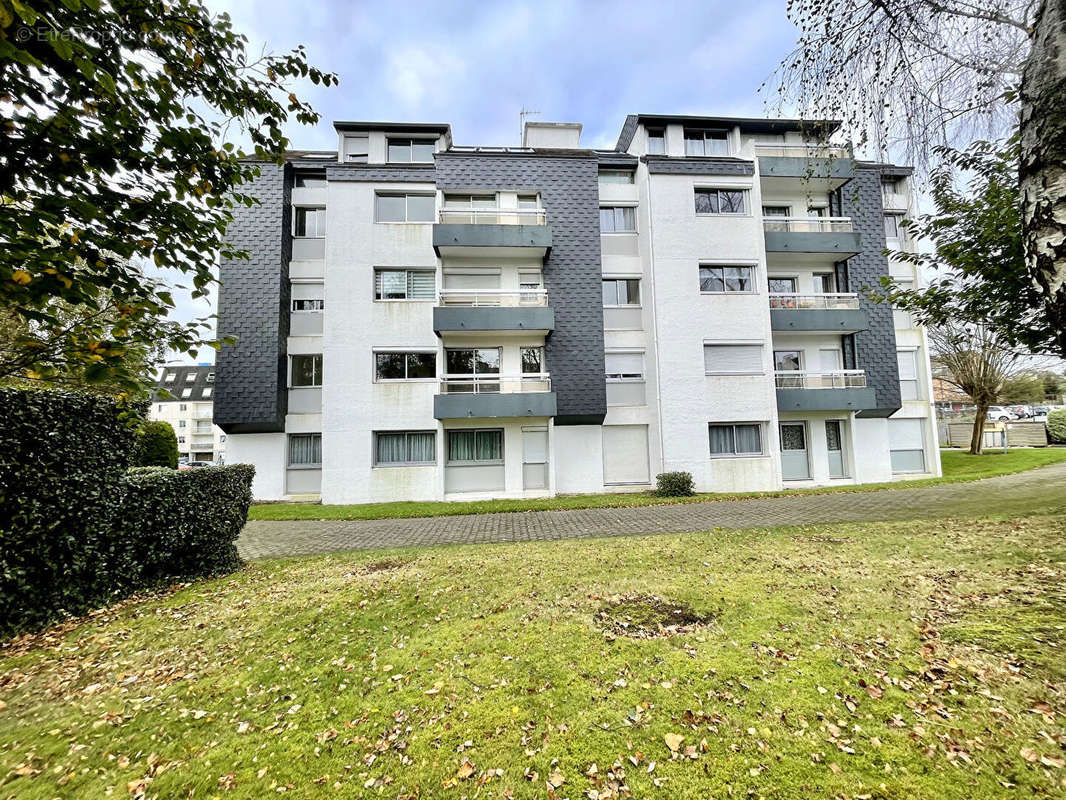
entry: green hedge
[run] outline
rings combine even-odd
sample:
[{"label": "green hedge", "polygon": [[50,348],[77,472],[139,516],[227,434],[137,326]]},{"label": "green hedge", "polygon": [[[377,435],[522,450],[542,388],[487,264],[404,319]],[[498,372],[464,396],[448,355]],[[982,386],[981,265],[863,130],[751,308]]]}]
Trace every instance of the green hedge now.
[{"label": "green hedge", "polygon": [[125,408],[113,398],[76,392],[0,388],[0,634],[38,628],[61,616],[78,614],[139,589],[152,587],[171,579],[188,579],[233,569],[239,562],[233,544],[247,516],[253,467],[241,465],[178,472],[161,468],[128,470],[136,446],[137,410]]},{"label": "green hedge", "polygon": [[656,476],[656,495],[663,497],[673,497],[690,496],[694,494],[694,481],[690,472],[673,472],[661,473]]},{"label": "green hedge", "polygon": [[1066,408],[1062,409],[1056,409],[1049,412],[1047,419],[1047,430],[1048,436],[1051,442],[1059,444],[1066,444]]},{"label": "green hedge", "polygon": [[179,455],[177,437],[172,426],[164,421],[148,421],[143,424],[138,433],[138,446],[136,462],[139,466],[146,467],[153,466],[177,468]]}]

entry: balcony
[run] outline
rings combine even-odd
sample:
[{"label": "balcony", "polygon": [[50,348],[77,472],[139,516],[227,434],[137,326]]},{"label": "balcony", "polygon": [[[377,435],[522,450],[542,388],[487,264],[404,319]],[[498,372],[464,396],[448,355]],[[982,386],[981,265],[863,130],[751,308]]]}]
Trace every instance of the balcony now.
[{"label": "balcony", "polygon": [[759,163],[760,180],[765,189],[785,189],[799,179],[822,191],[832,191],[853,178],[855,174],[855,162],[849,149],[845,147],[813,144],[757,144],[755,146],[755,153]]},{"label": "balcony", "polygon": [[433,228],[433,246],[439,256],[486,256],[515,254],[515,249],[528,250],[530,254],[544,256],[551,247],[551,232],[544,209],[500,209],[442,208],[439,213],[439,222]]},{"label": "balcony", "polygon": [[867,315],[860,308],[858,295],[853,293],[795,294],[775,293],[769,295],[771,314],[771,327],[773,331],[854,333],[868,328]]},{"label": "balcony", "polygon": [[818,372],[794,371],[775,371],[778,408],[780,412],[795,411],[823,411],[862,410],[876,407],[876,397],[873,389],[867,387],[864,370],[835,370]]},{"label": "balcony", "polygon": [[501,290],[445,290],[440,292],[439,301],[433,312],[434,331],[439,334],[447,332],[505,331],[526,331],[545,335],[554,329],[554,311],[548,307],[546,290],[541,289],[516,292]]},{"label": "balcony", "polygon": [[556,415],[556,395],[551,389],[551,379],[548,373],[517,375],[484,374],[474,375],[459,375],[449,374],[442,377],[439,394],[434,396],[434,418],[439,419],[550,417]]},{"label": "balcony", "polygon": [[861,251],[860,236],[853,229],[851,217],[818,217],[804,218],[782,217],[763,217],[766,253],[780,253],[830,255],[840,260],[845,259]]}]

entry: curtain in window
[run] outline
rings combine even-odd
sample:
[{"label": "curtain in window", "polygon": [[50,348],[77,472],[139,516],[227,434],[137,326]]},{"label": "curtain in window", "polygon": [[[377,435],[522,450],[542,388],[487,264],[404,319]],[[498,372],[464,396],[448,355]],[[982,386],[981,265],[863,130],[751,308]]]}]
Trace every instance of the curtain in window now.
[{"label": "curtain in window", "polygon": [[452,462],[467,461],[471,461],[475,460],[475,431],[448,431],[448,460]]},{"label": "curtain in window", "polygon": [[289,465],[321,465],[321,434],[294,434],[289,436]]},{"label": "curtain in window", "polygon": [[476,431],[476,460],[482,461],[497,460],[502,460],[502,431],[498,430]]},{"label": "curtain in window", "polygon": [[407,460],[413,462],[435,462],[435,434],[432,432],[413,432],[407,434]]},{"label": "curtain in window", "polygon": [[379,464],[399,463],[406,460],[405,433],[378,433],[377,438],[377,448],[376,459]]},{"label": "curtain in window", "polygon": [[732,454],[735,452],[734,447],[733,427],[728,425],[712,425],[709,427],[710,433],[710,452],[713,454]]},{"label": "curtain in window", "polygon": [[762,453],[760,425],[734,425],[736,448],[736,452],[740,454]]}]

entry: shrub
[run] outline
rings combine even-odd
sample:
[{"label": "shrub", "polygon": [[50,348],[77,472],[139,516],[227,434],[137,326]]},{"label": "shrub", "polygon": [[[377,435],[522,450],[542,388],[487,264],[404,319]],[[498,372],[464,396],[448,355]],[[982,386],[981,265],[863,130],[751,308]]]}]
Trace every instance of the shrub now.
[{"label": "shrub", "polygon": [[137,462],[139,466],[146,467],[156,466],[177,469],[178,453],[177,438],[172,426],[164,421],[148,421],[143,424],[138,433]]},{"label": "shrub", "polygon": [[1066,444],[1066,408],[1052,410],[1047,417],[1047,431],[1050,441],[1054,443]]},{"label": "shrub", "polygon": [[238,465],[181,471],[158,467],[126,470],[135,444],[135,423],[130,412],[113,398],[73,392],[0,388],[0,635],[40,627],[61,616],[78,614],[136,590],[150,588],[167,581],[213,575],[235,568],[239,563],[234,543],[245,521],[251,498],[252,466]]},{"label": "shrub", "polygon": [[656,478],[656,495],[664,497],[671,497],[690,496],[694,494],[694,481],[690,472],[670,472],[658,474]]}]

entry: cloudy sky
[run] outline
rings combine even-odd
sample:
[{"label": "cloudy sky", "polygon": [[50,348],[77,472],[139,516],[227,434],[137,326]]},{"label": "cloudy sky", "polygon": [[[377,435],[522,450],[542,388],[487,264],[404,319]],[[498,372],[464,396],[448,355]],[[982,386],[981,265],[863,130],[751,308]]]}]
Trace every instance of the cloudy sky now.
[{"label": "cloudy sky", "polygon": [[[535,119],[583,123],[582,145],[612,147],[627,112],[763,116],[768,112],[758,88],[793,45],[797,34],[784,15],[784,0],[749,0],[743,3],[716,0],[649,2],[555,0],[466,2],[407,0],[368,2],[361,0],[206,0],[210,8],[229,13],[237,29],[249,37],[251,51],[284,51],[303,44],[313,65],[337,73],[340,85],[326,89],[307,85],[296,88],[323,116],[316,129],[293,125],[288,132],[296,148],[334,149],[333,119],[450,122],[456,145],[518,145],[522,108],[541,112]],[[186,318],[214,311],[207,304],[182,303],[178,316]],[[209,350],[199,360],[212,360]]]}]

